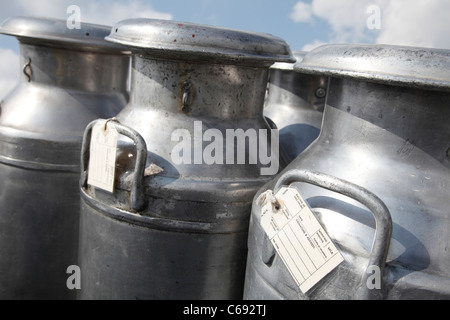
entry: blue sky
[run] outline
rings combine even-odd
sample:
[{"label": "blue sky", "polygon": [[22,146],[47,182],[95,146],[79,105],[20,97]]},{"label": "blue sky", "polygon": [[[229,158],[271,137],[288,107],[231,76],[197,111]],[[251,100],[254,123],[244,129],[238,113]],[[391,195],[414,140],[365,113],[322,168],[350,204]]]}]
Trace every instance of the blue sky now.
[{"label": "blue sky", "polygon": [[[213,25],[243,30],[263,32],[281,37],[291,46],[292,50],[309,50],[326,43],[381,43],[450,49],[450,0],[257,0],[98,0],[0,0],[0,21],[10,16],[23,15],[45,16],[55,18],[68,19],[67,6],[76,5],[80,8],[82,21],[110,25],[123,19],[142,17],[166,19]],[[12,37],[0,35],[0,99],[17,83],[19,73],[17,40]]]},{"label": "blue sky", "polygon": [[[146,16],[167,18],[163,15],[168,15],[174,20],[206,24],[245,30],[270,33],[281,37],[293,45],[295,49],[301,49],[304,44],[312,42],[318,37],[327,39],[328,30],[327,22],[323,21],[315,24],[299,24],[289,18],[297,1],[283,0],[278,1],[274,0],[190,0],[146,0],[134,1],[122,0],[106,1],[102,0],[86,1],[59,1],[38,0],[29,2],[42,3],[37,10],[27,9],[25,5],[9,5],[10,1],[0,0],[0,17],[2,21],[10,15],[45,15],[60,18],[68,17],[65,10],[70,3],[80,6],[82,19],[88,22],[97,22],[110,25],[114,23],[114,19],[103,17],[96,19],[96,14],[101,15],[101,10],[110,7],[112,2],[124,4],[135,3],[136,10],[143,8],[154,11],[154,15],[150,14]],[[141,17],[138,11],[133,11],[130,5],[123,13],[122,18],[137,16]],[[0,36],[0,47],[12,47],[15,41],[8,41],[5,36]],[[98,4],[98,11],[92,8],[94,3]],[[54,7],[49,10],[44,10],[45,7]],[[9,11],[4,9],[9,7]]]}]

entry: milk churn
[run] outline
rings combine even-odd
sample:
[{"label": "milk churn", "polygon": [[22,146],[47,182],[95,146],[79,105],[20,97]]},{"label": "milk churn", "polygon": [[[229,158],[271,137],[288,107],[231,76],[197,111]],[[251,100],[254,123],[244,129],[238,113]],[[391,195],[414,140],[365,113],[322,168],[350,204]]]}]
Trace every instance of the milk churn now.
[{"label": "milk churn", "polygon": [[[86,129],[82,160],[81,192],[82,196],[80,234],[81,299],[242,299],[246,259],[248,226],[252,199],[257,190],[270,180],[283,167],[278,162],[277,137],[264,119],[263,106],[269,68],[275,61],[290,62],[295,61],[287,44],[276,36],[181,22],[146,19],[133,19],[119,22],[106,40],[128,46],[132,52],[132,76],[130,102],[113,120],[92,122]],[[116,128],[119,136],[113,193],[109,193],[87,183],[91,172],[89,166],[92,132],[97,124],[102,123],[103,129]],[[267,156],[274,155],[269,162],[260,157],[263,150]]]},{"label": "milk churn", "polygon": [[127,104],[128,96],[126,88],[130,57],[129,53],[122,53],[121,47],[107,42],[103,39],[111,31],[109,27],[81,23],[80,29],[68,29],[66,21],[26,17],[14,17],[4,21],[0,28],[1,33],[14,36],[19,40],[21,76],[20,81],[13,91],[1,102],[0,127],[0,299],[66,299],[75,298],[75,292],[67,288],[68,266],[77,265],[78,228],[79,222],[79,187],[80,153],[83,133],[87,124],[99,117],[113,117]]},{"label": "milk churn", "polygon": [[[448,299],[450,295],[450,236],[449,196],[450,176],[450,77],[448,71],[450,64],[450,50],[380,45],[353,45],[325,45],[308,53],[295,67],[297,71],[330,76],[322,126],[319,138],[274,180],[259,191],[256,198],[261,202],[253,205],[249,234],[249,252],[244,295],[246,299]],[[283,187],[290,187],[297,191],[308,204],[344,258],[340,264],[325,275],[309,290],[299,290],[296,274],[288,271],[285,263],[279,257],[285,254],[272,246],[274,237],[261,228],[261,206],[268,202],[259,195],[272,189],[275,194]],[[276,213],[277,196],[270,199]],[[303,278],[308,279],[309,275],[305,270]]]},{"label": "milk churn", "polygon": [[[293,70],[295,63],[274,63],[270,69],[268,87],[264,110],[264,114],[276,127],[279,131],[280,139],[280,148],[285,154],[286,160],[289,164],[318,137],[320,130],[322,119],[328,81],[326,76],[301,73]],[[301,61],[305,53],[301,51],[293,51],[294,55],[298,62]]]}]

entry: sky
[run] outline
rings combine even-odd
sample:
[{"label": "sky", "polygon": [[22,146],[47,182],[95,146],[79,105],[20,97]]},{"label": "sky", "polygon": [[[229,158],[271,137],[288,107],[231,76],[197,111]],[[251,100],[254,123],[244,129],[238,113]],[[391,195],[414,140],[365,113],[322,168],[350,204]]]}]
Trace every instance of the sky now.
[{"label": "sky", "polygon": [[[80,7],[81,21],[111,26],[119,21],[130,18],[146,18],[165,19],[211,25],[248,31],[254,31],[272,34],[285,40],[293,50],[309,51],[321,45],[332,43],[372,43],[450,49],[450,0],[260,0],[31,0],[0,0],[0,22],[11,16],[37,16],[64,19],[70,18],[71,12],[67,13],[68,6],[75,5]],[[20,69],[17,40],[10,36],[0,35],[0,100],[18,83]]]}]

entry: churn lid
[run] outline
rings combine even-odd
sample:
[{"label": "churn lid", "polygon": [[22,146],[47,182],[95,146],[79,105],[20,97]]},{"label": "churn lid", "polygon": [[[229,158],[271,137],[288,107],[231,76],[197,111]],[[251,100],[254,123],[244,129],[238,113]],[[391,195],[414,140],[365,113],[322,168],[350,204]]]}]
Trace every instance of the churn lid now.
[{"label": "churn lid", "polygon": [[368,81],[395,85],[428,89],[450,91],[450,50],[413,47],[386,45],[364,44],[332,44],[319,47],[307,53],[301,62],[295,64],[294,69],[298,72],[320,74],[337,77],[348,77],[357,78]]},{"label": "churn lid", "polygon": [[80,22],[80,29],[73,28],[69,28],[66,20],[53,19],[37,17],[28,17],[18,16],[8,18],[0,24],[0,33],[17,37],[21,41],[29,43],[34,43],[44,45],[48,45],[67,48],[67,47],[80,50],[115,52],[120,51],[125,51],[125,47],[103,40],[110,33],[111,27],[100,25]]},{"label": "churn lid", "polygon": [[246,63],[266,63],[271,64],[278,61],[287,62],[295,62],[288,44],[280,38],[269,34],[242,31],[205,25],[168,20],[148,19],[129,19],[117,23],[112,29],[110,35],[105,39],[113,42],[131,47],[133,51],[160,57],[188,60],[230,61]]}]

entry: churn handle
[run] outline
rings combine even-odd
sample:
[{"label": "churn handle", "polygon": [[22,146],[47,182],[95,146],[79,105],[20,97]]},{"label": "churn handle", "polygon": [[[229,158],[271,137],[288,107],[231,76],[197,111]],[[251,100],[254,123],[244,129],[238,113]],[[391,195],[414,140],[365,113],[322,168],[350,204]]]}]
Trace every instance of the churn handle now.
[{"label": "churn handle", "polygon": [[[126,126],[119,123],[114,119],[106,121],[113,121],[117,132],[131,139],[135,143],[137,152],[133,183],[131,189],[131,201],[132,209],[137,211],[141,210],[145,203],[143,195],[143,186],[144,172],[147,159],[147,147],[145,141],[138,132]],[[100,121],[105,121],[103,120],[95,120],[87,126],[84,133],[81,154],[81,174],[80,185],[83,189],[87,187],[88,175],[88,166],[90,154],[91,135],[93,127]]]},{"label": "churn handle", "polygon": [[[322,173],[301,169],[293,169],[281,175],[274,188],[274,193],[278,192],[282,185],[289,185],[295,182],[302,182],[315,185],[344,195],[354,199],[366,206],[370,210],[374,217],[376,223],[375,236],[370,255],[368,265],[362,278],[360,286],[356,293],[356,299],[380,299],[384,298],[385,285],[383,276],[392,233],[392,219],[388,209],[381,199],[369,191],[357,185],[341,179]],[[369,276],[369,272],[368,268],[372,266],[377,266],[380,271],[381,289],[369,289],[366,284]]]}]

